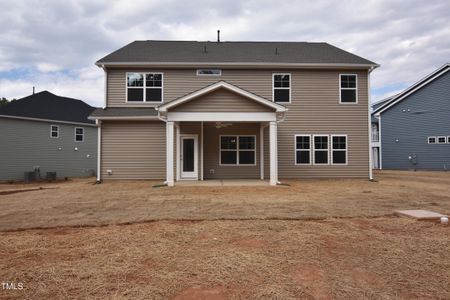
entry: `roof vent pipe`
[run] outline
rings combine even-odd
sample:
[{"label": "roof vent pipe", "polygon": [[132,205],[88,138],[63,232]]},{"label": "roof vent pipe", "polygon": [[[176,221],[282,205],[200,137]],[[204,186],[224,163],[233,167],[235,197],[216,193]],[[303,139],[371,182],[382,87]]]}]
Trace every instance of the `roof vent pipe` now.
[{"label": "roof vent pipe", "polygon": [[278,55],[279,54],[278,49],[279,48],[275,48],[275,54]]},{"label": "roof vent pipe", "polygon": [[32,89],[32,93],[34,96],[35,92],[35,86],[33,86]]},{"label": "roof vent pipe", "polygon": [[203,52],[206,53],[207,53],[207,47],[205,44],[204,47]]},{"label": "roof vent pipe", "polygon": [[220,30],[217,30],[217,42],[220,42]]}]

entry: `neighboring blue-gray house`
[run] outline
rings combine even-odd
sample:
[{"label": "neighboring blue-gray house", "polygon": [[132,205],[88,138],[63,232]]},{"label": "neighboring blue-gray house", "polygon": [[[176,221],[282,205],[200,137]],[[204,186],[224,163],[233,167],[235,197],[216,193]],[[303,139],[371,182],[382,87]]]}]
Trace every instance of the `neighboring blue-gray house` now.
[{"label": "neighboring blue-gray house", "polygon": [[[402,92],[396,95],[373,104],[372,121],[372,145],[374,168],[406,170],[410,169],[433,170],[450,170],[450,64],[446,64]],[[375,140],[375,135],[380,138]]]},{"label": "neighboring blue-gray house", "polygon": [[19,180],[24,180],[24,172],[35,171],[44,179],[47,172],[56,172],[57,178],[71,177],[92,176],[96,174],[97,154],[97,127],[95,123],[87,118],[94,108],[80,100],[57,96],[47,91],[43,91],[12,102],[0,108],[0,181]]}]

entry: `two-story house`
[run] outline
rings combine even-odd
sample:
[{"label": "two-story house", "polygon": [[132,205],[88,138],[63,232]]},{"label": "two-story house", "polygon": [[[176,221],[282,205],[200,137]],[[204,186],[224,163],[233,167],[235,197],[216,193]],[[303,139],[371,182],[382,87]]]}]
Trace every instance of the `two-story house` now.
[{"label": "two-story house", "polygon": [[375,103],[372,111],[373,126],[378,129],[378,142],[373,142],[372,146],[374,153],[374,167],[382,169],[413,170],[450,170],[450,64],[447,63],[396,95]]},{"label": "two-story house", "polygon": [[94,176],[96,172],[97,160],[97,130],[95,122],[87,118],[95,108],[80,100],[56,95],[47,91],[42,91],[14,101],[0,108],[0,181],[23,180],[25,172],[35,172],[38,178],[45,179],[47,172],[56,172],[56,178]]},{"label": "two-story house", "polygon": [[91,116],[99,125],[98,179],[164,179],[169,186],[181,180],[229,179],[269,179],[271,185],[276,185],[280,178],[347,177],[371,178],[369,89],[370,73],[377,64],[326,43],[290,42],[219,42],[175,41],[135,41],[97,61],[97,65],[105,70],[105,106],[93,112]]}]

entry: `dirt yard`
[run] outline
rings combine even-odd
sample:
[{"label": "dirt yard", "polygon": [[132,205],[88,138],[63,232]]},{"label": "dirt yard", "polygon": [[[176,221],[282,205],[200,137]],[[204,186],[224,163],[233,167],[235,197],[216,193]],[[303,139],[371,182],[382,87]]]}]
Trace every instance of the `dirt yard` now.
[{"label": "dirt yard", "polygon": [[332,219],[318,221],[249,220],[245,221],[165,221],[104,227],[45,229],[0,233],[0,280],[24,284],[24,290],[0,290],[0,298],[55,299],[81,298],[144,299],[434,299],[450,299],[450,227],[430,222],[421,222],[403,218],[382,217],[378,218]]},{"label": "dirt yard", "polygon": [[[384,172],[376,174],[377,182],[362,180],[315,180],[287,181],[290,186],[270,187],[194,187],[152,188],[153,182],[109,182],[94,186],[92,179],[49,184],[19,185],[0,185],[0,281],[24,285],[24,290],[0,290],[0,298],[29,299],[111,298],[116,299],[392,299],[450,299],[450,226],[431,222],[423,222],[391,216],[394,209],[423,208],[450,214],[450,173],[424,172]],[[136,223],[127,225],[96,226],[96,225]]]},{"label": "dirt yard", "polygon": [[[77,226],[131,223],[154,220],[282,219],[300,219],[305,220],[335,217],[367,217],[391,215],[394,209],[426,208],[450,214],[450,173],[436,172],[392,172],[385,171],[376,174],[377,183],[361,179],[284,181],[291,186],[225,187],[188,187],[182,186],[170,188],[165,187],[153,188],[152,186],[161,182],[137,181],[111,181],[93,186],[94,179],[80,179],[59,183],[26,185],[4,184],[0,185],[0,230],[11,230],[29,228],[40,228],[62,226]],[[40,187],[43,189],[7,194],[10,190],[35,189]]]}]

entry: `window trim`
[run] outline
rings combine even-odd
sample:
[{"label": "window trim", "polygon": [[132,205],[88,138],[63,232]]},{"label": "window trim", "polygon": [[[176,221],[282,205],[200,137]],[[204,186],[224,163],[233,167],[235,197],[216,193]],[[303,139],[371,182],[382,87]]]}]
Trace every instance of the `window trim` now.
[{"label": "window trim", "polygon": [[[436,143],[437,144],[446,144],[447,141],[447,137],[445,136],[437,136]],[[440,143],[442,142],[439,142],[439,139],[442,138],[444,139],[444,142]]]},{"label": "window trim", "polygon": [[[348,153],[349,149],[348,144],[348,135],[346,134],[332,134],[330,140],[330,161],[331,165],[348,165]],[[345,150],[341,149],[334,149],[333,146],[333,137],[345,137],[346,144],[345,142],[346,147]],[[345,163],[334,163],[333,158],[333,151],[341,151],[341,152],[345,151]]]},{"label": "window trim", "polygon": [[[326,134],[314,134],[313,137],[312,144],[312,148],[314,152],[313,159],[313,165],[321,165],[325,166],[326,165],[330,165],[330,136]],[[327,137],[327,146],[326,153],[327,151],[327,163],[316,163],[315,160],[316,149],[315,148],[315,137]],[[324,149],[319,149],[316,151],[325,151]]]},{"label": "window trim", "polygon": [[447,143],[450,144],[450,136],[447,136]]},{"label": "window trim", "polygon": [[[310,134],[295,134],[294,137],[294,165],[312,165],[312,151],[313,153],[312,146],[312,135]],[[309,137],[309,141],[310,147],[308,153],[309,151],[309,163],[297,163],[297,152],[302,151],[307,151],[305,150],[301,150],[297,149],[297,137]]]},{"label": "window trim", "polygon": [[[125,91],[126,103],[138,104],[142,103],[157,104],[164,103],[164,73],[162,72],[133,72],[129,71],[131,72],[126,72],[125,81]],[[149,74],[160,74],[161,76],[161,87],[147,87],[150,88],[157,89],[161,88],[161,101],[146,101],[146,75]],[[141,87],[129,87],[128,84],[128,74],[137,74],[143,74],[144,76],[144,85]],[[143,88],[143,101],[128,101],[128,90],[129,88],[134,89],[138,89]]]},{"label": "window trim", "polygon": [[[55,139],[59,138],[59,125],[57,125],[51,124],[50,127],[50,138],[54,138]],[[55,137],[52,136],[53,130],[52,131],[53,127],[55,127],[58,129],[56,130],[57,136]]]},{"label": "window trim", "polygon": [[[200,69],[196,69],[196,76],[207,76],[205,77],[214,76],[222,76],[222,69],[218,68],[202,68]],[[218,70],[219,72],[219,74],[199,74],[199,70],[200,71],[203,70]]]},{"label": "window trim", "polygon": [[[257,155],[256,151],[257,147],[257,142],[256,135],[246,134],[237,135],[235,134],[222,134],[224,135],[219,135],[219,166],[233,167],[246,166],[256,166],[257,164]],[[237,139],[237,145],[236,149],[223,149],[222,151],[221,144],[221,139],[223,136],[227,136],[236,137]],[[222,164],[221,159],[221,152],[224,151],[232,151],[236,152],[237,155],[236,160],[236,164]],[[255,141],[253,150],[247,149],[240,150],[239,147],[239,138],[241,137],[254,137]],[[252,152],[254,153],[254,164],[240,164],[239,161],[239,151],[243,151]]]},{"label": "window trim", "polygon": [[[74,141],[78,143],[83,142],[84,142],[85,131],[84,127],[75,127],[74,130]],[[82,139],[81,141],[77,141],[76,136],[77,138],[77,132],[76,134],[77,129],[82,129],[83,131],[82,135]]]},{"label": "window trim", "polygon": [[[428,136],[427,140],[428,144],[437,144],[437,137],[435,136]],[[432,143],[430,142],[430,138],[434,138],[435,140],[436,141]]]},{"label": "window trim", "polygon": [[[339,104],[341,104],[348,105],[346,104],[353,105],[358,104],[358,76],[357,74],[353,74],[341,73],[339,75]],[[355,88],[342,88],[341,85],[342,76],[355,76]],[[342,96],[341,91],[343,90],[355,90],[355,97],[356,101],[354,102],[342,102]]]},{"label": "window trim", "polygon": [[[280,104],[290,104],[292,100],[292,77],[291,73],[272,73],[272,102]],[[289,91],[289,101],[284,101],[278,102],[280,101],[275,101],[275,90],[274,81],[275,83],[274,77],[277,75],[289,75],[289,88],[277,87],[277,89],[288,89]]]}]

